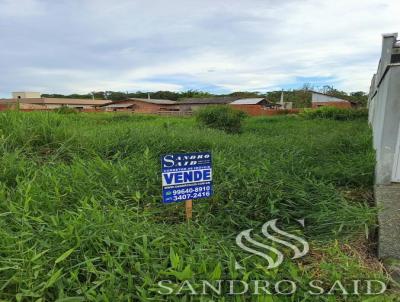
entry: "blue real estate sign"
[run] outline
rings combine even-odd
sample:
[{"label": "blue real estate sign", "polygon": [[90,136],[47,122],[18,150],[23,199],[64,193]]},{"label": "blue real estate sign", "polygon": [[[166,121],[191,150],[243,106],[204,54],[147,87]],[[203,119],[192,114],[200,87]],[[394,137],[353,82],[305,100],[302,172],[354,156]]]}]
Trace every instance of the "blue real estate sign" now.
[{"label": "blue real estate sign", "polygon": [[199,152],[197,153],[173,154],[169,154],[162,156],[162,180],[163,202],[165,203],[178,202],[193,199],[206,198],[212,196],[212,167],[211,152]]}]

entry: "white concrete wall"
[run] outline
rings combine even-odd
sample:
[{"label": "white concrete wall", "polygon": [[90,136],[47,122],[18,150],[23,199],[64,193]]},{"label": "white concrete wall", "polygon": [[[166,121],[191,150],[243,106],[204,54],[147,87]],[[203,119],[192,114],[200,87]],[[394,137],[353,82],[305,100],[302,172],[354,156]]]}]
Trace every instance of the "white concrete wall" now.
[{"label": "white concrete wall", "polygon": [[312,96],[312,102],[347,102],[349,101],[345,100],[331,96],[326,95],[318,93],[314,93],[313,91]]},{"label": "white concrete wall", "polygon": [[39,98],[41,97],[41,93],[39,92],[12,92],[12,98]]},{"label": "white concrete wall", "polygon": [[395,182],[400,182],[400,125],[399,123],[398,136],[397,143],[395,151],[393,168],[392,173],[392,181]]},{"label": "white concrete wall", "polygon": [[394,181],[400,181],[396,178],[398,165],[397,165],[399,153],[398,148],[400,117],[400,64],[390,64],[391,53],[396,42],[397,34],[390,34],[384,35],[383,40],[382,54],[377,73],[372,79],[369,100],[369,121],[372,127],[373,133],[373,145],[376,151],[376,162],[375,181],[377,185],[382,185],[389,184]]}]

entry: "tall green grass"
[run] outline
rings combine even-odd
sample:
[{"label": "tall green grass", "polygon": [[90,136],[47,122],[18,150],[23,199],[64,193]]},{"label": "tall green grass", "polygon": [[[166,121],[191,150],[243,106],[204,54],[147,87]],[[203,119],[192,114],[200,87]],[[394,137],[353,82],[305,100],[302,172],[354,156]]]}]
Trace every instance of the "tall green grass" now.
[{"label": "tall green grass", "polygon": [[[365,121],[309,120],[291,117],[249,118],[241,134],[228,135],[224,131],[197,128],[192,118],[166,118],[149,116],[101,114],[77,114],[69,115],[39,112],[1,112],[0,117],[0,298],[6,301],[160,301],[210,301],[248,301],[251,297],[191,297],[189,293],[179,296],[162,296],[157,293],[157,281],[168,278],[179,284],[182,280],[233,279],[242,280],[295,278],[302,286],[318,272],[318,277],[328,281],[353,276],[359,279],[374,278],[389,281],[381,270],[368,268],[363,260],[348,254],[340,246],[345,243],[358,242],[374,229],[376,211],[365,198],[372,189],[374,158],[370,145],[371,135]],[[183,204],[161,204],[160,156],[165,153],[202,151],[211,150],[213,155],[215,196],[194,202],[194,219],[189,225],[184,222]],[[311,242],[313,252],[301,261],[287,260],[278,270],[267,271],[262,258],[250,257],[235,245],[235,236],[242,230],[252,228],[258,230],[263,223],[276,217],[290,228],[295,219],[305,218],[306,228],[303,235]],[[294,297],[252,297],[256,301],[342,301],[342,296],[311,297],[302,288]],[[234,269],[235,260],[245,259],[245,271]],[[358,301],[359,297],[349,297],[348,300]]]},{"label": "tall green grass", "polygon": [[222,130],[228,133],[240,133],[242,129],[243,120],[247,117],[246,113],[242,111],[234,109],[230,106],[226,105],[216,105],[214,106],[207,106],[196,111],[195,113],[195,117],[200,126],[205,126],[214,129]]},{"label": "tall green grass", "polygon": [[305,109],[300,115],[305,118],[312,119],[323,119],[342,120],[367,119],[368,115],[368,108],[360,108],[356,109],[352,108],[346,109],[348,108],[339,108],[331,106],[323,106],[316,109]]}]

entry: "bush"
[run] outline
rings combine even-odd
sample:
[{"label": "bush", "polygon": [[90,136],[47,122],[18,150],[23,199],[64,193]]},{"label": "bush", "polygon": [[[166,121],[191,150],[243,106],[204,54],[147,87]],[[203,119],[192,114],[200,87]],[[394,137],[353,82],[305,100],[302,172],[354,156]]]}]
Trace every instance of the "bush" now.
[{"label": "bush", "polygon": [[368,109],[364,108],[360,109],[353,109],[339,108],[326,106],[315,109],[305,109],[300,115],[308,119],[321,119],[342,120],[352,120],[362,118],[368,118]]},{"label": "bush", "polygon": [[76,114],[78,111],[75,109],[64,105],[54,110],[56,113],[63,114]]},{"label": "bush", "polygon": [[233,109],[227,105],[218,105],[214,106],[208,106],[196,112],[196,119],[199,124],[207,127],[222,130],[228,133],[240,133],[243,120],[248,116],[245,112]]}]

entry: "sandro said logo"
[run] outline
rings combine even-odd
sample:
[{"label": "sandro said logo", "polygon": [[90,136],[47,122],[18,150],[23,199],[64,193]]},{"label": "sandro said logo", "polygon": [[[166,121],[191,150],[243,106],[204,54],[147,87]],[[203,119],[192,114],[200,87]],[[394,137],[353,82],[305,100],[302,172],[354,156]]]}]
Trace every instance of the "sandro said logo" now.
[{"label": "sandro said logo", "polygon": [[[261,228],[261,234],[271,243],[267,244],[254,240],[251,233],[254,229],[248,229],[241,232],[236,236],[236,243],[242,250],[261,257],[266,260],[268,264],[267,269],[272,269],[277,267],[284,261],[284,255],[280,249],[279,251],[279,246],[283,246],[289,248],[293,251],[293,255],[291,259],[301,258],[307,254],[309,250],[309,245],[306,240],[296,235],[287,232],[277,227],[277,219],[273,219],[263,224]],[[304,219],[296,220],[304,229]],[[236,269],[243,269],[243,267],[236,261]]]}]

